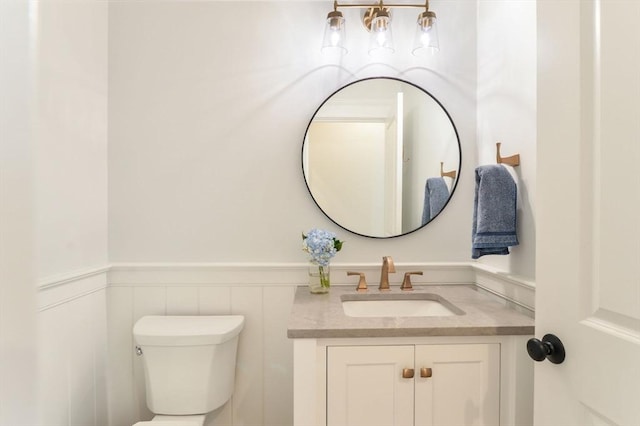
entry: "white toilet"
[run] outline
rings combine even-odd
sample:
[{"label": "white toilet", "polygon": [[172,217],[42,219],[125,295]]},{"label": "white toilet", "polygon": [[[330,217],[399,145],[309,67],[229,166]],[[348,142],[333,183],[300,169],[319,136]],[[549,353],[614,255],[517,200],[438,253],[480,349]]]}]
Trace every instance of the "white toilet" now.
[{"label": "white toilet", "polygon": [[150,421],[138,422],[133,426],[203,426],[207,414],[220,407],[230,399],[234,386],[238,337],[244,325],[244,317],[240,315],[226,316],[146,316],[137,321],[133,329],[137,351],[144,364],[147,406],[156,416]]}]

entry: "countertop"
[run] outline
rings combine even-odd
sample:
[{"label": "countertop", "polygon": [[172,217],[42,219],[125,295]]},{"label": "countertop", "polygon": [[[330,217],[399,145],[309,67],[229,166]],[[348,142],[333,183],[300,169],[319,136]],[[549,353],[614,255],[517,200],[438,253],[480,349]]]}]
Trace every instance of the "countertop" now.
[{"label": "countertop", "polygon": [[333,286],[328,294],[322,295],[311,294],[306,286],[297,287],[293,306],[289,321],[287,334],[289,338],[329,338],[384,337],[511,335],[532,335],[534,331],[534,320],[500,302],[496,297],[479,292],[474,285],[429,285],[427,286],[414,286],[413,292],[403,292],[396,287],[385,293],[379,292],[377,288],[370,288],[366,295],[373,298],[388,295],[401,298],[403,294],[433,293],[437,295],[461,310],[463,314],[459,315],[430,317],[370,317],[366,318],[350,317],[344,313],[341,300],[342,295],[359,295],[352,286]]}]

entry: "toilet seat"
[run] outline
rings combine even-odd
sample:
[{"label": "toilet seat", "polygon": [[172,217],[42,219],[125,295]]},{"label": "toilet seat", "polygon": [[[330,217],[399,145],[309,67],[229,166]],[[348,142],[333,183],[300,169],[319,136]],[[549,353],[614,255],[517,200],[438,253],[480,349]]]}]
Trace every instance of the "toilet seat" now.
[{"label": "toilet seat", "polygon": [[198,415],[176,416],[157,415],[150,421],[141,421],[134,424],[133,426],[203,426],[204,424],[205,415]]},{"label": "toilet seat", "polygon": [[143,421],[135,423],[133,426],[202,426],[198,422],[181,420],[175,420],[177,421],[169,420],[155,421]]}]

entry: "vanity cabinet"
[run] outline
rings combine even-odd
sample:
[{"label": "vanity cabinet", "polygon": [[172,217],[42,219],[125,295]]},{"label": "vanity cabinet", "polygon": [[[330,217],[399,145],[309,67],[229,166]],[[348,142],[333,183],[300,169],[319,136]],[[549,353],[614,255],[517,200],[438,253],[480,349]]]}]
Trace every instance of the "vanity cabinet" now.
[{"label": "vanity cabinet", "polygon": [[406,426],[497,426],[532,425],[532,404],[533,374],[531,362],[524,349],[528,336],[438,336],[426,337],[294,339],[294,426]]},{"label": "vanity cabinet", "polygon": [[[345,314],[343,302],[353,298],[353,287],[332,287],[331,292],[321,297],[310,294],[307,288],[299,288],[296,294],[287,333],[293,341],[294,426],[349,426],[393,425],[442,426],[527,426],[533,424],[533,363],[527,355],[526,342],[534,333],[534,319],[467,285],[434,286],[414,287],[413,295],[424,293],[438,297],[463,313],[446,316],[389,317],[352,317]],[[372,300],[381,298],[380,293],[370,292]],[[384,297],[391,301],[393,293],[387,293]]]},{"label": "vanity cabinet", "polygon": [[488,344],[385,345],[363,346],[327,346],[326,390],[326,425],[331,426],[391,425],[402,426],[421,425],[425,426],[448,425],[500,425],[500,344]]}]

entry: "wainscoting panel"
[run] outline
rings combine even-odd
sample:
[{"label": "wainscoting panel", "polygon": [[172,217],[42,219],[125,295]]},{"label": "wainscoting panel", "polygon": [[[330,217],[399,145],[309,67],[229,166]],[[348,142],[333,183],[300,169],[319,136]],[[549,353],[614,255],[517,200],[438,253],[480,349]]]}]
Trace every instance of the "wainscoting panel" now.
[{"label": "wainscoting panel", "polygon": [[[110,426],[129,426],[136,421],[152,419],[153,415],[146,407],[143,362],[136,356],[132,332],[134,323],[144,315],[215,315],[240,314],[245,316],[245,325],[239,340],[236,374],[236,385],[231,401],[212,414],[209,426],[240,426],[247,425],[284,426],[292,424],[293,381],[292,376],[292,342],[285,336],[296,287],[306,283],[306,264],[286,265],[224,265],[140,265],[112,266],[110,273],[110,285],[107,291],[109,305],[108,309],[110,377]],[[222,277],[230,278],[228,283]]]},{"label": "wainscoting panel", "polygon": [[[287,324],[297,286],[307,284],[307,264],[118,264],[70,274],[40,283],[37,300],[39,313],[39,425],[130,426],[140,420],[148,420],[153,416],[146,407],[143,365],[136,355],[132,329],[136,321],[144,315],[212,315],[243,314],[247,320],[239,341],[236,388],[231,401],[211,415],[210,426],[287,426],[293,423],[293,342],[286,337]],[[398,284],[407,270],[423,270],[425,275],[415,277],[415,285],[444,284],[476,284],[481,288],[532,314],[535,284],[471,263],[445,264],[397,264],[392,283]],[[332,285],[355,285],[354,277],[346,277],[346,270],[364,271],[371,285],[375,285],[379,276],[379,264],[332,264]]]},{"label": "wainscoting panel", "polygon": [[[291,339],[287,338],[286,331],[290,313],[290,309],[284,309],[285,306],[292,306],[295,292],[295,287],[273,287],[264,292],[263,299],[263,315],[270,320],[264,324],[264,424],[270,426],[289,425],[293,423],[292,403],[293,399],[292,377],[293,361],[293,343]],[[277,388],[277,383],[288,383],[289,386]],[[278,392],[273,391],[278,388]]]},{"label": "wainscoting panel", "polygon": [[474,264],[475,276],[474,282],[479,288],[499,297],[503,299],[506,304],[524,314],[532,316],[535,309],[535,283],[516,277],[510,276],[502,272],[495,270],[487,266],[478,263]]},{"label": "wainscoting panel", "polygon": [[[144,315],[210,315],[243,314],[246,322],[239,341],[236,375],[236,387],[231,401],[212,414],[209,426],[285,426],[293,424],[293,342],[286,337],[287,324],[297,286],[307,284],[307,264],[237,264],[114,264],[108,270],[107,307],[109,374],[109,426],[130,426],[138,420],[150,420],[153,416],[146,407],[144,377],[141,360],[136,356],[132,332],[133,324]],[[397,264],[393,282],[399,284],[405,271],[422,270],[425,275],[416,277],[415,284],[473,284],[477,273],[503,284],[506,293],[523,284],[514,279],[505,280],[499,275],[483,269],[477,270],[472,263],[454,264]],[[379,276],[379,265],[375,264],[332,265],[332,284],[337,285],[355,285],[351,277],[346,277],[346,270],[364,271],[371,285],[376,283]]]},{"label": "wainscoting panel", "polygon": [[59,307],[40,312],[39,317],[38,373],[39,409],[39,424],[46,425],[69,425],[69,409],[68,348],[69,334],[67,316],[67,312],[63,307]]},{"label": "wainscoting panel", "polygon": [[133,324],[133,287],[107,287],[107,295],[108,353],[109,366],[108,370],[109,410],[109,425],[131,426],[138,420],[138,410],[134,404],[135,398],[133,368],[133,337],[131,332]]},{"label": "wainscoting panel", "polygon": [[[237,286],[232,288],[231,295],[232,314],[240,314],[245,316],[245,325],[240,337],[237,360],[236,377],[236,386],[233,398],[233,425],[253,425],[262,424],[264,408],[263,401],[263,393],[264,377],[263,364],[269,361],[264,359],[264,332],[263,325],[271,320],[263,315],[264,311],[262,301],[263,293],[269,291],[269,287]],[[279,393],[281,387],[277,386],[274,390]],[[285,382],[279,385],[285,387]],[[283,305],[283,309],[290,308]]]},{"label": "wainscoting panel", "polygon": [[38,394],[38,424],[43,426],[78,425],[106,425],[108,415],[106,365],[107,361],[106,286],[106,267],[86,272],[55,278],[41,284],[38,293]]}]

